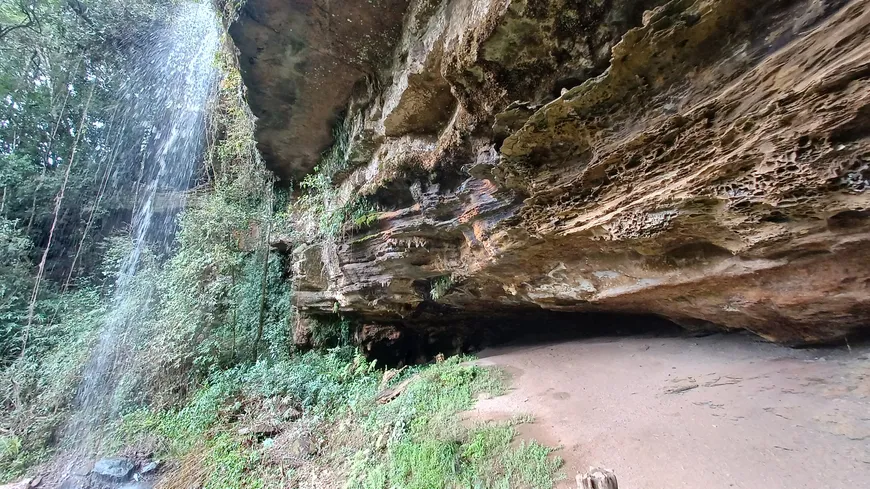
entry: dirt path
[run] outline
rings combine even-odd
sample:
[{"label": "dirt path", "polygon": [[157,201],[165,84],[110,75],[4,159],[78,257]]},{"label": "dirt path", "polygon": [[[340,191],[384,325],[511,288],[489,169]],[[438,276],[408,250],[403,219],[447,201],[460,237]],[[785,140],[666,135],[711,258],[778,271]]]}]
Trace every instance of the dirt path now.
[{"label": "dirt path", "polygon": [[533,345],[513,345],[483,351],[481,364],[501,366],[513,374],[513,389],[508,395],[479,402],[473,417],[487,419],[532,413],[537,422],[525,426],[523,434],[559,447],[569,479],[561,487],[574,487],[573,475],[591,465],[607,466],[617,472],[621,489],[789,489],[810,488],[847,489],[870,488],[870,348],[796,350],[763,343],[747,336],[715,336],[703,338],[667,338],[639,337],[575,340]]}]

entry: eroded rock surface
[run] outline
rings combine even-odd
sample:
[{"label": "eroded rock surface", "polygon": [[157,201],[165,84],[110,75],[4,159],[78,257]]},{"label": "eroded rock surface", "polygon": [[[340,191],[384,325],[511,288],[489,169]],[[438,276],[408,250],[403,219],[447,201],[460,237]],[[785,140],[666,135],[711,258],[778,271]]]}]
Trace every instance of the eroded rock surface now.
[{"label": "eroded rock surface", "polygon": [[281,177],[290,178],[303,175],[314,167],[321,152],[332,143],[331,129],[340,113],[345,107],[355,84],[367,77],[375,77],[396,40],[407,0],[347,0],[340,2],[325,0],[256,0],[243,3],[238,20],[230,26],[230,33],[239,51],[239,64],[244,81],[249,88],[248,98],[252,111],[258,118],[256,134],[260,150],[272,169]]},{"label": "eroded rock surface", "polygon": [[[748,329],[768,339],[790,343],[831,341],[859,332],[870,320],[870,7],[865,1],[821,0],[755,2],[747,0],[598,1],[546,0],[415,0],[407,7],[394,1],[385,16],[404,15],[389,69],[380,78],[348,75],[346,96],[338,101],[335,91],[305,102],[311,111],[264,125],[293,133],[346,111],[355,168],[339,182],[345,195],[363,195],[382,209],[375,224],[332,239],[285,239],[281,249],[292,250],[297,308],[310,315],[353,314],[365,321],[413,331],[436,330],[468,319],[542,311],[594,311],[657,314],[690,328]],[[247,75],[255,111],[267,99],[272,111],[298,113],[285,86]],[[308,168],[281,151],[265,151],[273,166]],[[296,5],[291,1],[249,0],[246,10],[271,5]],[[317,145],[328,141],[328,127],[320,127]],[[316,61],[299,68],[318,77]],[[375,333],[398,342],[394,334],[372,326]],[[263,51],[292,49],[268,43]],[[255,29],[243,17],[240,29]]]}]

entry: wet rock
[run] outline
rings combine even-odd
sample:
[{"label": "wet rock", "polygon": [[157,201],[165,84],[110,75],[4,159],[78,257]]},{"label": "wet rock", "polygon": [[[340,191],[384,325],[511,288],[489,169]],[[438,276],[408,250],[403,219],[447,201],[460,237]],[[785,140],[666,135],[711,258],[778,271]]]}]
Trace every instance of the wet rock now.
[{"label": "wet rock", "polygon": [[159,460],[153,460],[144,465],[139,471],[140,474],[145,475],[149,475],[156,472],[160,468],[163,463]]},{"label": "wet rock", "polygon": [[96,462],[93,469],[94,474],[110,481],[123,482],[129,480],[134,470],[135,466],[133,462],[129,460],[121,458],[106,458]]},{"label": "wet rock", "polygon": [[117,489],[152,489],[153,486],[151,484],[144,482],[130,482],[117,487]]},{"label": "wet rock", "polygon": [[73,475],[64,480],[60,485],[60,489],[89,489],[89,482],[87,478],[83,476]]}]

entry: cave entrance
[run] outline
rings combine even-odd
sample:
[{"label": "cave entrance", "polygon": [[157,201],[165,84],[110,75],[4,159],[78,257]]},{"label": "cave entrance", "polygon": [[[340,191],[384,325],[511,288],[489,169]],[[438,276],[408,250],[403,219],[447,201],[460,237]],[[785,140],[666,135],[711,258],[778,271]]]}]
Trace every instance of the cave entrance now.
[{"label": "cave entrance", "polygon": [[380,324],[363,326],[357,334],[357,340],[370,359],[376,360],[380,366],[399,367],[430,362],[439,355],[447,356],[476,353],[486,348],[508,344],[514,344],[527,346],[539,343],[555,343],[587,338],[614,338],[632,336],[674,336],[687,334],[685,330],[674,323],[658,316],[625,314],[536,311],[520,311],[509,314],[502,314],[489,317],[476,316],[445,318],[434,320],[411,321],[401,324]]}]

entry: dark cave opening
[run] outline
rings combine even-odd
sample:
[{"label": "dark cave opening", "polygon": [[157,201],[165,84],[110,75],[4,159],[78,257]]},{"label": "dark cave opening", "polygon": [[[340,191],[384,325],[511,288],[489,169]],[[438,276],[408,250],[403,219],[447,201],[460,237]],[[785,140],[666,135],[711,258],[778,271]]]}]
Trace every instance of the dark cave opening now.
[{"label": "dark cave opening", "polygon": [[473,354],[490,347],[511,343],[528,344],[568,341],[585,338],[614,338],[632,336],[672,336],[692,334],[665,318],[653,315],[577,312],[518,311],[507,314],[495,314],[491,316],[474,316],[446,319],[412,321],[401,323],[387,323],[365,324],[359,328],[356,334],[357,342],[370,360],[376,360],[380,366],[399,367],[430,362],[439,355]]}]

